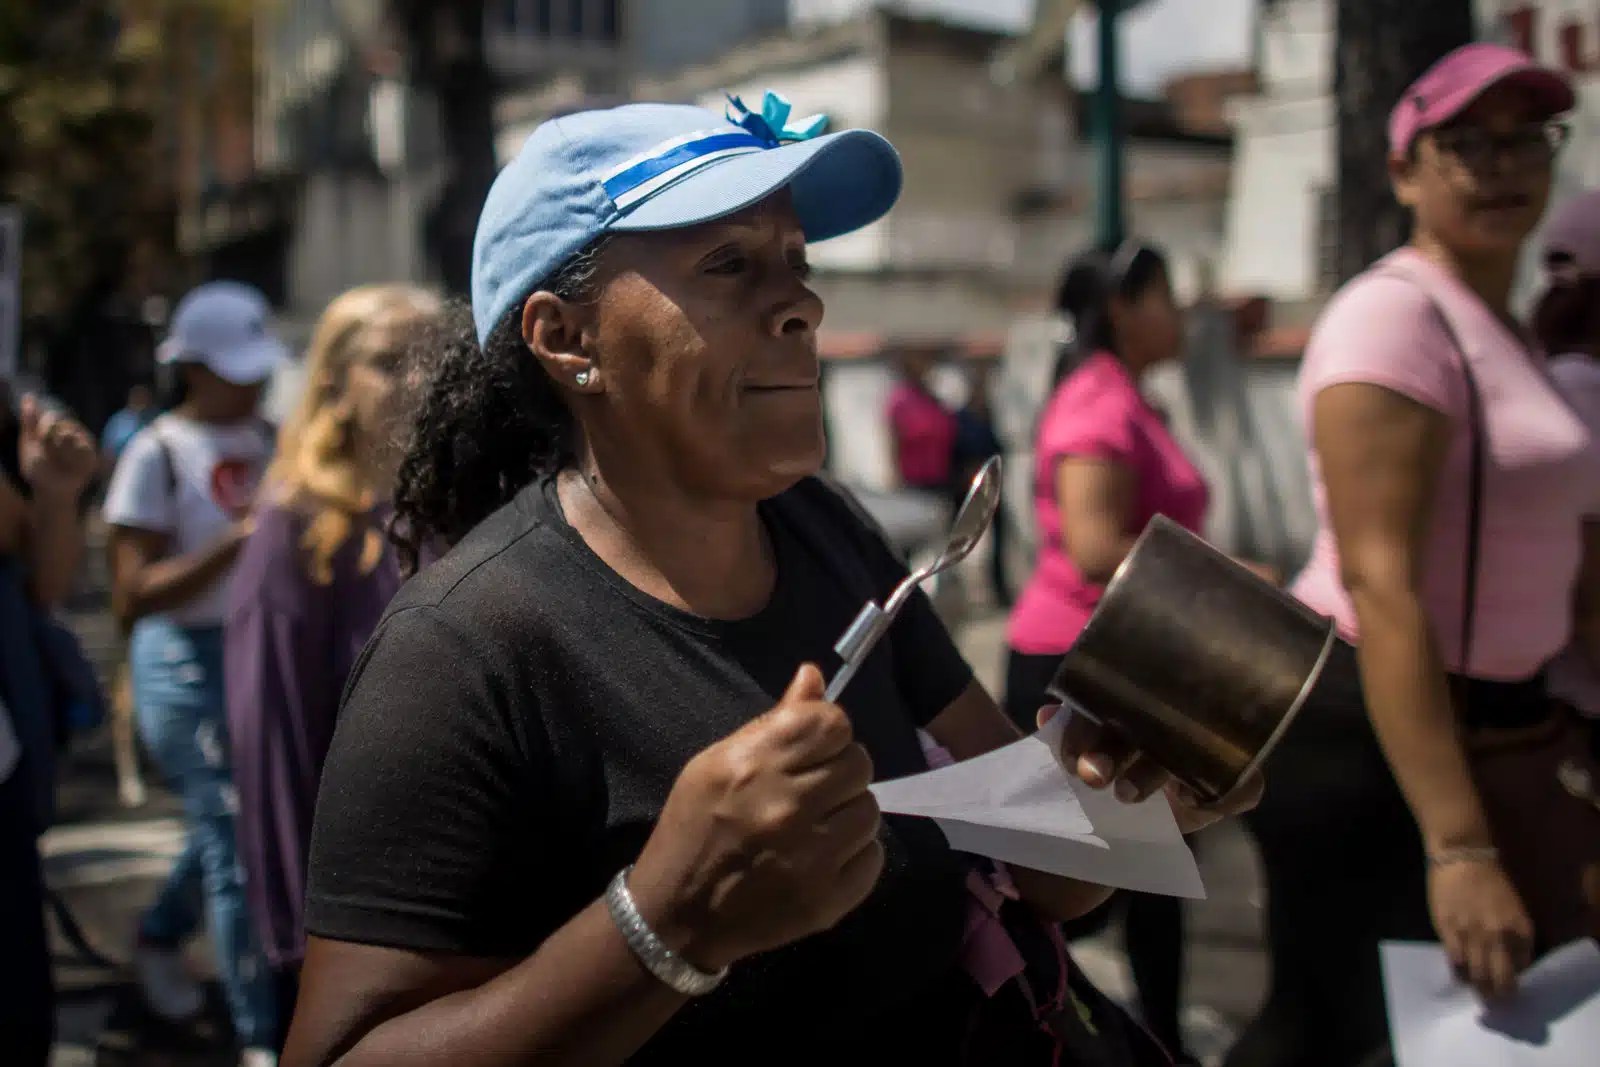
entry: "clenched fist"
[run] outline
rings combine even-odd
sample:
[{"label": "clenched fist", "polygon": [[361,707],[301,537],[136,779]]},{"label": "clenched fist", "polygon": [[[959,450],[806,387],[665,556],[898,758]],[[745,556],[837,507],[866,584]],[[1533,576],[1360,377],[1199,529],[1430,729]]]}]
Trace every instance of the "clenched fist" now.
[{"label": "clenched fist", "polygon": [[21,473],[37,498],[76,501],[96,472],[98,459],[93,440],[79,423],[65,415],[43,411],[35,397],[27,396],[21,402],[18,448]]},{"label": "clenched fist", "polygon": [[711,971],[832,927],[868,895],[883,868],[883,850],[878,838],[880,811],[868,788],[874,769],[841,707],[823,701],[824,683],[818,668],[805,664],[773,709],[691,760],[678,779],[628,882],[642,915],[667,946],[701,969]]}]

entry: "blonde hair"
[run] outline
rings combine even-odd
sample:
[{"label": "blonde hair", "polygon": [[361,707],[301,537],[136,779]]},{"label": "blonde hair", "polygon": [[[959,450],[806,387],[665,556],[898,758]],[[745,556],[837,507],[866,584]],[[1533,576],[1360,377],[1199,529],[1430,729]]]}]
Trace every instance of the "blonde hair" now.
[{"label": "blonde hair", "polygon": [[[332,559],[356,530],[357,521],[376,505],[378,493],[355,448],[357,431],[346,410],[341,410],[351,369],[372,352],[373,343],[386,331],[416,320],[437,321],[442,303],[428,291],[410,285],[388,284],[357,287],[344,293],[329,304],[316,325],[305,360],[306,385],[296,407],[279,432],[276,452],[265,479],[274,497],[308,510],[309,521],[301,541],[311,579],[321,585],[332,583]],[[369,574],[383,556],[383,534],[371,525],[364,531],[359,565],[361,574]]]}]

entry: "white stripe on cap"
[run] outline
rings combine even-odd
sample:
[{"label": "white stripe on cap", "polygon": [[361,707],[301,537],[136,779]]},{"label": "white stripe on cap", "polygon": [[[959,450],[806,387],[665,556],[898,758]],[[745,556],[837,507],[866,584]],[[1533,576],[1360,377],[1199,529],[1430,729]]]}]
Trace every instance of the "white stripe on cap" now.
[{"label": "white stripe on cap", "polygon": [[602,185],[633,167],[695,141],[731,133],[740,132],[740,128],[731,125],[722,128],[700,130],[673,138],[655,145],[607,171],[601,178]]},{"label": "white stripe on cap", "polygon": [[724,149],[691,158],[637,186],[616,196],[613,201],[619,210],[625,211],[672,184],[718,160],[730,157],[761,152],[762,148],[752,145]]}]

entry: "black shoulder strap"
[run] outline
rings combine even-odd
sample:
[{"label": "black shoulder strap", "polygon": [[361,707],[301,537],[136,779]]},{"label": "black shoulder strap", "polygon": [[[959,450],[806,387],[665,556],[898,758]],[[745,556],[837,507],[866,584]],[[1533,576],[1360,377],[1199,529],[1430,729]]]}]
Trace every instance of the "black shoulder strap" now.
[{"label": "black shoulder strap", "polygon": [[1483,411],[1481,395],[1468,350],[1448,313],[1424,283],[1406,270],[1390,265],[1384,272],[1409,280],[1423,291],[1457,354],[1467,398],[1467,415],[1469,435],[1469,467],[1467,535],[1464,557],[1463,598],[1458,673],[1469,675],[1475,628],[1476,598],[1480,559],[1482,507],[1486,480],[1486,446],[1487,426]]},{"label": "black shoulder strap", "polygon": [[165,482],[168,494],[176,498],[178,490],[178,482],[176,462],[170,443],[160,429],[159,419],[150,425],[149,431],[155,441],[161,456],[166,477]]}]

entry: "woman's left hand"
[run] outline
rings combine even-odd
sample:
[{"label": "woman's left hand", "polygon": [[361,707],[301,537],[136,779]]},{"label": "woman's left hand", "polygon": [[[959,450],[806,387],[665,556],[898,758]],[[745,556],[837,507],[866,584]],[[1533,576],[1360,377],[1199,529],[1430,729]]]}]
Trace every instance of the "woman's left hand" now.
[{"label": "woman's left hand", "polygon": [[95,474],[99,460],[92,437],[77,421],[63,414],[45,411],[35,398],[31,396],[23,398],[20,411],[19,462],[21,472],[36,496],[53,500],[76,501]]},{"label": "woman's left hand", "polygon": [[[1160,791],[1166,792],[1181,833],[1190,835],[1222,819],[1253,810],[1262,795],[1264,780],[1258,771],[1219,802],[1203,804],[1188,787],[1175,781],[1172,776],[1137,749],[1124,735],[1083,715],[1071,715],[1063,731],[1060,757],[1064,767],[1093,789],[1112,788],[1118,799],[1126,803],[1138,803]],[[1038,721],[1041,726],[1061,711],[1060,707],[1041,708]]]}]

